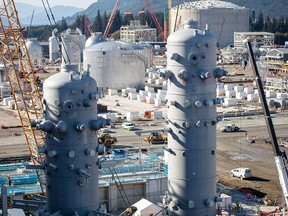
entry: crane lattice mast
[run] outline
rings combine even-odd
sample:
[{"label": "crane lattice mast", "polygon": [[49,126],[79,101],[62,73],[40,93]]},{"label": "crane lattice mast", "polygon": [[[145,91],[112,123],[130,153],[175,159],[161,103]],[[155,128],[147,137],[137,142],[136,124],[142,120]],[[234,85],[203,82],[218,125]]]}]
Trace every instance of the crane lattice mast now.
[{"label": "crane lattice mast", "polygon": [[[35,165],[44,164],[44,157],[38,153],[38,147],[43,146],[44,144],[44,135],[39,129],[39,131],[31,126],[32,119],[43,119],[43,105],[41,99],[42,97],[39,91],[36,80],[33,67],[30,58],[25,42],[23,34],[23,29],[20,24],[14,2],[13,0],[3,0],[3,8],[0,8],[0,52],[11,90],[15,102],[15,106],[21,123],[32,161]],[[44,172],[36,170],[38,177],[42,192],[45,192],[45,185]],[[23,82],[19,78],[24,75]],[[15,64],[19,61],[19,65]]]}]

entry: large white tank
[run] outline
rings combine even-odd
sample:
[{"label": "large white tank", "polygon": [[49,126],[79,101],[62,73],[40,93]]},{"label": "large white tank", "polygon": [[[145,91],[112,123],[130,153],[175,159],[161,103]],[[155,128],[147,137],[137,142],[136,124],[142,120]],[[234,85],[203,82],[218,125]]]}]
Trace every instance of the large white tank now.
[{"label": "large white tank", "polygon": [[27,49],[30,56],[30,59],[33,65],[36,66],[43,66],[43,58],[42,60],[43,55],[42,48],[40,44],[38,43],[36,38],[29,38],[31,39],[27,39],[26,44]]},{"label": "large white tank", "polygon": [[86,41],[85,44],[85,48],[86,48],[93,45],[97,43],[106,41],[107,40],[103,37],[102,32],[95,32],[97,33],[93,33]]},{"label": "large white tank", "polygon": [[49,61],[52,61],[50,62],[57,60],[60,56],[60,50],[59,43],[58,43],[56,35],[57,29],[55,29],[52,31],[52,35],[49,39]]},{"label": "large white tank", "polygon": [[91,75],[97,82],[99,87],[105,87],[117,89],[121,89],[127,87],[140,88],[144,86],[145,78],[145,70],[146,60],[143,54],[146,50],[141,46],[130,43],[106,41],[107,42],[98,43],[84,49],[84,54],[83,67],[86,71],[90,64],[90,69]]},{"label": "large white tank", "polygon": [[224,1],[207,0],[205,1],[195,1],[185,2],[179,5],[179,9],[178,18],[177,15],[177,7],[175,7],[170,10],[170,34],[173,33],[176,16],[177,18],[177,26],[180,28],[186,20],[192,20],[197,21],[197,28],[204,29],[207,23],[210,30],[215,36],[217,42],[221,48],[234,43],[234,32],[244,32],[249,31],[249,18],[250,10],[246,8]]}]

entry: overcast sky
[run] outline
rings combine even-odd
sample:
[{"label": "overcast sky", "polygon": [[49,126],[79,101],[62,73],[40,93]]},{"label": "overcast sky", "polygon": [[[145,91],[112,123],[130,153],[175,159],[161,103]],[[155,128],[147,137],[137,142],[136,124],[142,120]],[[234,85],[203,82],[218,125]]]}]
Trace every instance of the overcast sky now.
[{"label": "overcast sky", "polygon": [[[98,1],[96,0],[48,0],[49,3],[51,7],[57,5],[73,6],[76,7],[81,8],[85,8],[85,9],[93,3]],[[42,7],[42,1],[40,0],[14,0],[14,2],[18,2],[25,3]],[[46,3],[46,0],[44,0],[44,3]]]}]

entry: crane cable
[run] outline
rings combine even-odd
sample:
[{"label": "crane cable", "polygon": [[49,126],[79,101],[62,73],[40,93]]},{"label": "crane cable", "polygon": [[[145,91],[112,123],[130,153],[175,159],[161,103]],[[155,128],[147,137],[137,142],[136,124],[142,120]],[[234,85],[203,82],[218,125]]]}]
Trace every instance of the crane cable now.
[{"label": "crane cable", "polygon": [[[44,2],[44,0],[41,0],[46,14],[51,27],[53,28],[53,25],[49,15],[48,11]],[[58,45],[60,50],[61,50],[61,45],[61,41],[62,43],[61,37],[58,32],[59,31],[55,31],[56,39]],[[54,25],[57,26],[54,16],[49,3],[48,0],[46,0],[46,2],[48,6],[50,12],[53,20],[54,21]],[[71,62],[67,52],[67,50],[65,46],[63,46],[63,48],[69,63]],[[61,51],[61,56],[62,54],[64,62],[66,65],[67,61],[62,52],[63,51]]]},{"label": "crane cable", "polygon": [[180,0],[178,0],[178,3],[177,8],[175,21],[174,26],[173,32],[177,31],[176,30],[177,21],[178,17],[180,4]]}]

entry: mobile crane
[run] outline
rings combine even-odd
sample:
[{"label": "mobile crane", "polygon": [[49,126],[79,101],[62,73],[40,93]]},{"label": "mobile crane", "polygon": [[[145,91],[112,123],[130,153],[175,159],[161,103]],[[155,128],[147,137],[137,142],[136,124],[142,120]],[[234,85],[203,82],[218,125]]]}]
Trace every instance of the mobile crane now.
[{"label": "mobile crane", "polygon": [[[41,99],[42,97],[38,88],[34,71],[26,45],[23,34],[23,29],[20,24],[17,11],[13,0],[3,0],[3,5],[0,9],[0,53],[4,67],[10,86],[13,98],[14,98],[16,108],[20,120],[33,164],[42,166],[44,163],[44,156],[38,153],[38,147],[45,145],[44,144],[44,136],[43,132],[32,127],[31,123],[32,121],[32,112],[33,114],[33,118],[39,119],[43,119],[43,113],[42,115],[43,105]],[[43,170],[36,170],[36,171],[42,192],[45,193],[45,178]],[[22,80],[20,80],[20,75],[23,74]],[[19,66],[15,63],[19,61]],[[27,101],[30,101],[29,105]]]},{"label": "mobile crane", "polygon": [[247,41],[248,52],[251,63],[253,73],[257,86],[263,110],[267,128],[271,142],[272,146],[277,169],[279,177],[280,185],[282,189],[282,193],[283,193],[286,205],[287,207],[288,205],[288,163],[287,156],[285,152],[281,152],[279,146],[277,139],[276,134],[272,120],[269,111],[262,83],[258,70],[254,56],[252,46],[250,41]]}]

